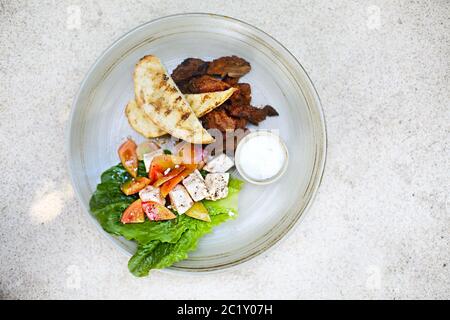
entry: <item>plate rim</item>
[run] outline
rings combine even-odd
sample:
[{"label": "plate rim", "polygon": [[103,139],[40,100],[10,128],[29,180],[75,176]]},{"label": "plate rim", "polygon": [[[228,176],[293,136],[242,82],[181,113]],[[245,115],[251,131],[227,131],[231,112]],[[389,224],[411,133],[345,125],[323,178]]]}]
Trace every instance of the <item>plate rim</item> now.
[{"label": "plate rim", "polygon": [[111,243],[128,257],[132,256],[129,252],[115,242],[112,236],[105,231],[103,229],[90,212],[89,207],[82,201],[80,189],[75,182],[75,171],[72,162],[71,142],[73,137],[72,128],[79,98],[85,89],[85,85],[96,67],[114,48],[118,43],[136,31],[147,26],[170,18],[195,16],[216,18],[231,21],[245,26],[261,33],[273,41],[283,49],[293,60],[305,75],[308,83],[311,87],[315,99],[317,103],[317,109],[321,126],[320,135],[323,141],[320,149],[318,150],[321,154],[321,158],[317,164],[316,182],[311,191],[311,196],[306,202],[301,213],[297,217],[279,236],[268,243],[262,248],[242,258],[227,264],[219,265],[212,267],[194,269],[172,266],[163,269],[153,270],[163,272],[180,274],[180,273],[193,275],[207,273],[213,273],[222,272],[236,268],[256,258],[261,257],[262,253],[268,253],[276,248],[293,233],[313,204],[323,179],[325,173],[327,158],[328,144],[327,127],[322,104],[320,97],[314,83],[306,70],[294,54],[279,41],[269,34],[261,29],[245,21],[230,16],[213,13],[203,12],[189,12],[187,13],[180,13],[162,16],[140,24],[119,36],[105,49],[101,53],[95,60],[89,68],[79,86],[73,99],[67,128],[65,148],[67,157],[70,180],[76,197],[84,212],[89,218],[100,233]]}]

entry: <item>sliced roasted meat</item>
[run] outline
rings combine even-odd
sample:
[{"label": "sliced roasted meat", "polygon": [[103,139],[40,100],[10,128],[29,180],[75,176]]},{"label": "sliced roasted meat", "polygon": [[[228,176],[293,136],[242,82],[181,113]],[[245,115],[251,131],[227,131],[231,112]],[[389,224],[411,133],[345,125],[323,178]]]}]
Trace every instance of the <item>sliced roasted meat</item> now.
[{"label": "sliced roasted meat", "polygon": [[227,114],[225,110],[221,109],[217,109],[207,114],[202,118],[205,129],[217,129],[223,132],[227,130],[243,129],[247,126],[247,121],[245,118],[237,119],[231,117]]},{"label": "sliced roasted meat", "polygon": [[230,86],[234,86],[238,84],[239,80],[239,77],[232,77],[226,76],[221,80],[224,82],[230,85]]},{"label": "sliced roasted meat", "polygon": [[239,118],[243,118],[247,120],[251,123],[256,125],[263,121],[267,116],[267,112],[262,109],[258,108],[248,105],[231,105],[233,106],[227,108],[227,110],[231,116]]},{"label": "sliced roasted meat", "polygon": [[251,101],[251,86],[247,83],[239,83],[234,86],[234,87],[238,89],[230,98],[229,101],[230,101],[232,105],[250,105]]},{"label": "sliced roasted meat", "polygon": [[234,56],[229,56],[223,57],[216,59],[209,63],[207,73],[211,75],[218,75],[222,77],[228,76],[231,77],[240,77],[248,73],[251,69],[250,63],[243,59],[233,55]]},{"label": "sliced roasted meat", "polygon": [[243,118],[233,118],[233,119],[235,122],[235,129],[246,129],[246,127],[248,123],[247,119]]},{"label": "sliced roasted meat", "polygon": [[228,116],[224,110],[220,109],[219,110],[215,110],[205,115],[203,118],[204,127],[207,129],[217,129],[223,132],[227,130],[234,130],[235,128],[235,123],[234,119]]},{"label": "sliced roasted meat", "polygon": [[257,125],[269,116],[278,116],[278,112],[272,107],[268,105],[261,107],[255,107],[251,105],[251,86],[247,83],[239,83],[239,78],[248,73],[251,69],[250,64],[245,60],[234,55],[219,58],[210,62],[206,62],[200,59],[194,58],[185,59],[172,73],[172,77],[183,94],[188,94],[205,93],[219,91],[223,91],[233,87],[238,89],[221,107],[205,115],[201,120],[206,129],[217,129],[223,132],[228,130],[245,129],[249,122],[255,125]]},{"label": "sliced roasted meat", "polygon": [[176,83],[177,86],[183,94],[192,94],[192,93],[189,87],[189,80],[186,80],[177,82]]},{"label": "sliced roasted meat", "polygon": [[267,116],[275,116],[279,114],[273,107],[269,106],[265,106],[264,108],[260,108],[249,105],[230,105],[232,106],[227,106],[227,110],[229,115],[233,117],[241,119],[245,119],[251,123],[257,125],[261,122],[266,119]]},{"label": "sliced roasted meat", "polygon": [[179,65],[174,69],[171,75],[172,78],[177,84],[182,81],[185,81],[195,76],[199,76],[205,74],[208,68],[208,63],[200,59],[194,58],[187,58]]},{"label": "sliced roasted meat", "polygon": [[188,88],[191,93],[201,93],[219,91],[223,91],[230,88],[230,85],[220,80],[208,75],[204,75],[192,78],[189,82]]},{"label": "sliced roasted meat", "polygon": [[278,116],[279,114],[272,106],[268,105],[267,105],[263,107],[263,111],[264,109],[267,113],[267,116],[271,117],[274,116]]}]

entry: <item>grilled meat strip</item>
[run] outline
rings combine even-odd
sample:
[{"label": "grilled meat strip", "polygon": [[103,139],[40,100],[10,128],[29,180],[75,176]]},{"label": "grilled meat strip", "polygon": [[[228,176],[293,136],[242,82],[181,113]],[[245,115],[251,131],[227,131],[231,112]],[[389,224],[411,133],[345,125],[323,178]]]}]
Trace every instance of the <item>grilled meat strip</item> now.
[{"label": "grilled meat strip", "polygon": [[247,120],[243,118],[239,119],[235,118],[229,116],[225,110],[221,108],[214,110],[205,115],[202,119],[203,124],[206,129],[217,129],[223,132],[225,132],[228,130],[245,129],[247,124]]},{"label": "grilled meat strip", "polygon": [[232,77],[226,76],[221,80],[224,82],[234,87],[235,86],[238,84],[240,78],[236,77]]},{"label": "grilled meat strip", "polygon": [[265,110],[267,114],[267,116],[271,117],[274,116],[278,116],[279,114],[272,106],[268,105],[267,105],[263,107],[263,110]]},{"label": "grilled meat strip", "polygon": [[201,93],[219,91],[223,91],[229,89],[230,85],[220,80],[208,75],[203,75],[198,77],[194,77],[189,80],[188,88],[191,93]]},{"label": "grilled meat strip", "polygon": [[250,105],[226,105],[226,109],[229,115],[235,118],[244,119],[253,124],[256,125],[265,120],[267,116],[277,116],[278,112],[272,107],[268,105],[262,108],[255,107]]},{"label": "grilled meat strip", "polygon": [[208,63],[200,59],[194,58],[187,58],[179,65],[174,69],[171,75],[172,78],[176,83],[188,80],[195,76],[200,76],[206,74],[208,67]]},{"label": "grilled meat strip", "polygon": [[223,77],[227,76],[237,78],[241,77],[249,72],[251,69],[250,63],[243,59],[233,55],[234,56],[229,56],[223,57],[216,59],[211,62],[208,67],[207,74],[212,75],[217,75]]},{"label": "grilled meat strip", "polygon": [[230,98],[229,100],[232,105],[250,105],[251,103],[251,86],[247,83],[239,83],[234,86],[234,87],[238,89]]}]

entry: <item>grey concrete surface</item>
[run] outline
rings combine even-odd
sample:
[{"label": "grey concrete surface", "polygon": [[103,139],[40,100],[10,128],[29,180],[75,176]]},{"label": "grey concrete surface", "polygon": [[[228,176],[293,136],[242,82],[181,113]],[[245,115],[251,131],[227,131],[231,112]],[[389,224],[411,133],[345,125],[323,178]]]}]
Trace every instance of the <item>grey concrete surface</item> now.
[{"label": "grey concrete surface", "polygon": [[[116,298],[137,299],[171,298],[186,299],[209,298],[311,298],[366,299],[450,298],[449,128],[450,116],[450,2],[445,0],[427,1],[231,1],[0,1],[0,161],[2,165],[0,201],[0,297],[9,299]],[[229,15],[251,23],[271,34],[292,51],[309,73],[320,95],[327,121],[329,146],[326,171],[320,191],[313,206],[297,229],[275,249],[235,270],[198,276],[154,272],[149,278],[136,279],[127,271],[127,258],[99,234],[84,214],[73,193],[68,176],[65,143],[68,117],[74,95],[89,67],[107,46],[129,29],[154,18],[181,12],[209,12]],[[73,17],[80,12],[80,23]]]}]

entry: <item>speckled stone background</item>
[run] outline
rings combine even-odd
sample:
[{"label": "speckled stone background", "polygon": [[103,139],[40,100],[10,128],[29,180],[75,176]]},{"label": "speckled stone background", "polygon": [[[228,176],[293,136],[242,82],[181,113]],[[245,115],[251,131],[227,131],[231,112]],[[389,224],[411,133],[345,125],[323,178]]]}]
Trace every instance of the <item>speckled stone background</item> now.
[{"label": "speckled stone background", "polygon": [[[0,161],[2,165],[0,201],[0,297],[5,298],[145,298],[237,298],[383,298],[394,299],[417,298],[450,298],[450,258],[449,167],[450,79],[450,4],[449,0],[421,1],[279,1],[269,3],[258,1],[24,1],[0,0]],[[314,205],[294,232],[276,248],[235,270],[198,276],[157,272],[144,279],[136,279],[127,271],[127,258],[100,234],[85,215],[75,197],[68,177],[65,138],[72,100],[87,70],[103,50],[126,31],[151,19],[174,13],[202,11],[229,15],[249,22],[271,34],[292,51],[309,73],[321,97],[327,122],[329,147],[325,176]]]}]

